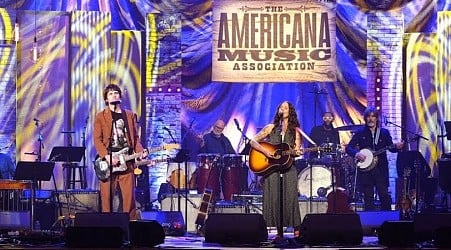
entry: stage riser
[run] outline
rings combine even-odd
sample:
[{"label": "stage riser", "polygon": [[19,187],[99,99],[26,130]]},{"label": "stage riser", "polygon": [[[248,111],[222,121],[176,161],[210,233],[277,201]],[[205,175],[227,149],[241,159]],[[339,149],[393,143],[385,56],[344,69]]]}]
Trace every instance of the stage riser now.
[{"label": "stage riser", "polygon": [[[181,211],[186,225],[187,225],[187,232],[196,232],[195,222],[197,215],[199,211],[198,209],[200,204],[201,199],[201,195],[188,195],[189,202],[188,203],[188,209],[187,218],[185,218],[185,198],[182,196],[180,200]],[[250,205],[239,204],[231,203],[217,203],[213,213],[253,213],[262,214],[262,203],[254,203]],[[323,200],[318,201],[312,201],[310,206],[310,201],[299,201],[299,205],[301,214],[301,221],[306,214],[315,213],[326,213],[327,209],[327,201]],[[178,199],[176,195],[170,197],[170,196],[163,199],[161,203],[161,211],[178,211]],[[146,211],[142,213],[141,217],[144,219]]]}]

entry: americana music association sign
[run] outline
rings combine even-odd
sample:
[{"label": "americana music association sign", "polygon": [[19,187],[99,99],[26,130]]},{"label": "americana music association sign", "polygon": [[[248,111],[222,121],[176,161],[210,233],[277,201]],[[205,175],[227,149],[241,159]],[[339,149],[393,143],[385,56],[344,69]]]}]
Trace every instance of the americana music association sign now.
[{"label": "americana music association sign", "polygon": [[253,0],[213,0],[212,80],[222,82],[301,82],[336,81],[335,14],[335,2],[323,0],[306,0],[302,1],[292,0],[263,1]]}]

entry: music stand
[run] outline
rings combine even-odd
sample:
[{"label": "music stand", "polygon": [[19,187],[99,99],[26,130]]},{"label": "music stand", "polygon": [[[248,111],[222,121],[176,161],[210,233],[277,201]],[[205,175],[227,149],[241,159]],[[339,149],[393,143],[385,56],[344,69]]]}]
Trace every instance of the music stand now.
[{"label": "music stand", "polygon": [[37,181],[49,181],[52,175],[53,175],[53,171],[55,163],[53,162],[38,162],[34,161],[30,162],[24,161],[19,161],[16,167],[14,176],[14,180],[27,180],[32,181],[31,196],[31,216],[30,214],[31,222],[31,230],[34,230],[34,217],[35,209],[34,205],[35,195],[35,185]]},{"label": "music stand", "polygon": [[52,149],[52,150],[48,161],[59,162],[80,162],[84,154],[85,148],[85,147],[62,146],[57,146]]},{"label": "music stand", "polygon": [[[66,170],[66,165],[69,169],[74,167],[69,163],[74,162],[80,162],[84,155],[85,147],[62,146],[55,146],[52,150],[50,155],[48,161],[59,162],[64,162],[68,164],[63,164],[63,168],[67,171],[65,171],[64,186],[66,190],[71,182],[68,179],[69,174],[67,172],[71,170]],[[84,178],[85,174],[84,173],[85,169],[82,169],[83,173],[80,171],[80,182],[82,187],[84,187]],[[75,170],[71,173],[75,176]],[[74,187],[75,189],[75,181],[73,182]]]},{"label": "music stand", "polygon": [[451,121],[444,121],[445,128],[446,132],[447,132],[446,137],[448,140],[451,140]]}]

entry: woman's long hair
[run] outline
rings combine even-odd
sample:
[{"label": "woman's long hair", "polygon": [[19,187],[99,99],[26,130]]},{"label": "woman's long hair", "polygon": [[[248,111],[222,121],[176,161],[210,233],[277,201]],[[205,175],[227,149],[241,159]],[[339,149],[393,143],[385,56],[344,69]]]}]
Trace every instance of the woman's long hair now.
[{"label": "woman's long hair", "polygon": [[289,108],[288,126],[287,129],[293,134],[295,134],[296,127],[300,127],[300,125],[296,111],[294,107],[290,102],[286,101],[278,105],[275,115],[273,119],[274,129],[277,129],[283,117],[279,116],[279,110],[280,106],[284,103],[287,103]]}]

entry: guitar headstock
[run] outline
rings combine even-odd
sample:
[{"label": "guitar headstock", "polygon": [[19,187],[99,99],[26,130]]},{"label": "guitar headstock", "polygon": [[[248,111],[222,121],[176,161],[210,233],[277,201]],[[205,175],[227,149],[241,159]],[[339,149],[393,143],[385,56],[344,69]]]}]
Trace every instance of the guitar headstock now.
[{"label": "guitar headstock", "polygon": [[174,143],[170,144],[166,144],[161,147],[165,150],[178,149],[182,148],[181,147],[180,144]]}]

